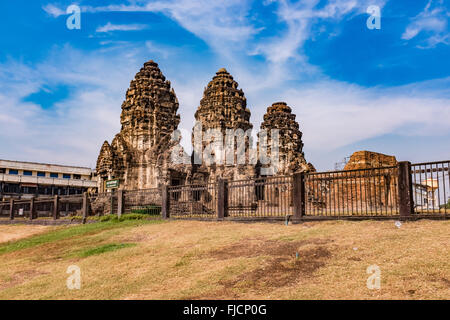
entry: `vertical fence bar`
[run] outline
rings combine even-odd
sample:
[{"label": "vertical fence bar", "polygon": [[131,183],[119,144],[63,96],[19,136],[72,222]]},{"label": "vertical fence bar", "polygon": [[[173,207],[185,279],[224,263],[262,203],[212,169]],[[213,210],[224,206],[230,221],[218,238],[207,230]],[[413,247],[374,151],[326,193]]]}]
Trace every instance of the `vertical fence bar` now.
[{"label": "vertical fence bar", "polygon": [[14,220],[14,199],[11,198],[10,201],[10,205],[9,216],[10,220]]},{"label": "vertical fence bar", "polygon": [[113,208],[114,202],[114,190],[111,190],[110,195],[110,214],[112,215],[114,212]]},{"label": "vertical fence bar", "polygon": [[224,194],[224,217],[228,217],[229,215],[228,209],[229,205],[228,204],[228,191],[229,193],[228,185],[228,181],[226,180],[224,180],[223,192]]},{"label": "vertical fence bar", "polygon": [[53,203],[53,218],[54,220],[59,219],[59,196],[57,195],[55,195]]},{"label": "vertical fence bar", "polygon": [[299,220],[302,219],[305,214],[305,206],[306,202],[305,195],[306,197],[305,188],[305,174],[303,173],[295,173],[293,179],[293,194],[294,214],[294,218]]},{"label": "vertical fence bar", "polygon": [[403,161],[398,163],[398,188],[399,208],[399,212],[401,217],[407,217],[411,216],[414,212],[414,207],[413,202],[411,168],[411,163],[407,161]]},{"label": "vertical fence bar", "polygon": [[446,190],[445,184],[446,186],[445,179],[445,170],[444,163],[441,163],[442,175],[443,192],[444,204],[444,218],[446,215],[448,202]]},{"label": "vertical fence bar", "polygon": [[83,195],[82,213],[82,223],[85,224],[88,216],[88,211],[89,205],[88,201],[89,201],[87,192],[84,192]]},{"label": "vertical fence bar", "polygon": [[227,203],[226,205],[227,199],[227,184],[225,180],[223,179],[219,179],[217,183],[217,215],[218,219],[222,219],[227,215],[226,211]]},{"label": "vertical fence bar", "polygon": [[35,204],[34,202],[35,200],[33,196],[30,200],[30,215],[29,219],[32,220],[34,219],[35,215]]},{"label": "vertical fence bar", "polygon": [[167,185],[164,185],[162,188],[162,206],[161,210],[162,216],[164,219],[168,219],[170,216],[170,203],[169,190]]},{"label": "vertical fence bar", "polygon": [[117,195],[117,213],[119,220],[123,212],[123,206],[124,194],[122,189],[120,190],[118,190]]}]

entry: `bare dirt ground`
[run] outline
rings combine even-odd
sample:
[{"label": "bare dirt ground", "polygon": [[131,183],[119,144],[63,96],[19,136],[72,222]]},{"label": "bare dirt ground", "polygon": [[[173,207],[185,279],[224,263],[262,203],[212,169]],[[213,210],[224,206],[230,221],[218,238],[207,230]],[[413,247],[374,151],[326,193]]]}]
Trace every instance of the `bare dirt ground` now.
[{"label": "bare dirt ground", "polygon": [[9,241],[13,241],[28,237],[48,231],[52,228],[48,226],[34,225],[0,225],[0,243],[8,242]]},{"label": "bare dirt ground", "polygon": [[[133,223],[111,227],[101,224],[59,227],[45,236],[46,242],[37,236],[27,239],[27,246],[20,245],[21,242],[0,246],[0,299],[450,299],[450,221],[423,220],[403,223],[399,228],[391,221],[338,221],[316,222],[285,226],[281,223],[252,223],[177,221],[161,223]],[[72,265],[79,266],[81,271],[81,290],[69,290],[66,285],[67,268]],[[367,267],[376,265],[380,271],[380,289],[367,288]],[[92,255],[80,254],[87,251],[97,253]],[[105,251],[111,245],[118,249]]]}]

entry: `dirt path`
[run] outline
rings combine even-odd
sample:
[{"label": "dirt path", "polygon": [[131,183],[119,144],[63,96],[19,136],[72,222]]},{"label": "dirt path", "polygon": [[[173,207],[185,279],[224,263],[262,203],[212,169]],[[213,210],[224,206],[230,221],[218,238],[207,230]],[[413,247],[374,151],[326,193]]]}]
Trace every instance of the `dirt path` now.
[{"label": "dirt path", "polygon": [[48,230],[53,227],[48,226],[36,225],[0,225],[0,243],[2,243],[10,241],[17,240],[31,236],[37,234],[42,233]]}]

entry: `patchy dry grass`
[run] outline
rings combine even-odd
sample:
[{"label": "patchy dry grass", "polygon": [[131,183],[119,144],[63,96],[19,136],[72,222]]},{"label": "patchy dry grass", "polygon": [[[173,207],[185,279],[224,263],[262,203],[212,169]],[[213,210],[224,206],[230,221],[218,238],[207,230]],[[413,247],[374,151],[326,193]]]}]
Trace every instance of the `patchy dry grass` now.
[{"label": "patchy dry grass", "polygon": [[[163,223],[144,221],[127,221],[113,224],[109,222],[96,224],[101,226],[85,232],[71,231],[71,236],[57,237],[53,235],[75,227],[61,227],[46,234],[22,240],[32,242],[34,246],[17,246],[0,254],[0,299],[267,299],[450,299],[450,221],[422,221],[408,222],[397,228],[392,221],[366,221],[356,222],[344,221],[310,222],[299,225],[291,225],[262,223],[246,224],[227,222],[174,221]],[[66,289],[67,268],[70,264],[81,267],[82,290]],[[381,290],[369,290],[366,285],[368,266],[376,264],[381,268]],[[101,254],[80,255],[90,250],[98,250]],[[42,236],[51,241],[31,241]]]},{"label": "patchy dry grass", "polygon": [[6,242],[15,241],[48,231],[49,231],[53,228],[49,226],[33,225],[22,225],[18,224],[16,225],[0,225],[0,244]]}]

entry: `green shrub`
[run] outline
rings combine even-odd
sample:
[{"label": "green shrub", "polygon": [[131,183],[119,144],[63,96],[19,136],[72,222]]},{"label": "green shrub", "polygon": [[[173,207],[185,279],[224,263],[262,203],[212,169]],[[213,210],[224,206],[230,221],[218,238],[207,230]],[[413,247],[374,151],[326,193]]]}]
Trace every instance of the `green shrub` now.
[{"label": "green shrub", "polygon": [[148,206],[143,206],[131,209],[131,213],[134,214],[144,214],[149,215],[156,216],[161,214],[161,206],[154,205],[150,205]]}]

